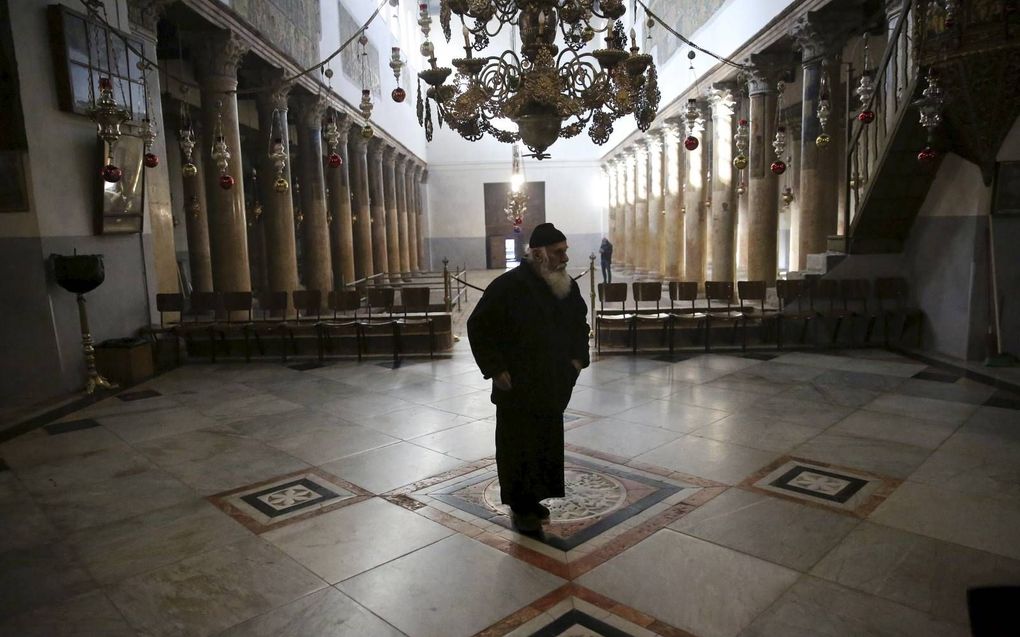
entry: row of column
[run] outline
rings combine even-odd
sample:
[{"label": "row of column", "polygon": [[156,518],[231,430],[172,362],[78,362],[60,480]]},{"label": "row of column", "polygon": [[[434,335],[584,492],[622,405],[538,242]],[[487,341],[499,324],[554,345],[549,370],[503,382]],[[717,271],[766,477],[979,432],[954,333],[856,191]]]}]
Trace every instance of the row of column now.
[{"label": "row of column", "polygon": [[[338,115],[340,166],[329,165],[323,145],[323,120],[329,105],[323,97],[307,94],[291,95],[291,85],[281,85],[283,72],[275,70],[260,74],[260,83],[280,88],[255,95],[260,134],[268,138],[272,130],[286,150],[291,148],[287,122],[290,105],[296,108],[297,154],[289,154],[281,177],[291,184],[299,182],[302,219],[299,225],[304,289],[327,292],[354,281],[382,273],[390,280],[406,280],[426,267],[423,232],[426,168],[416,158],[407,156],[377,137],[366,139],[349,116]],[[232,32],[220,37],[207,37],[194,43],[202,104],[202,131],[220,131],[231,153],[226,173],[235,180],[232,189],[220,188],[221,174],[208,154],[212,135],[206,134],[195,147],[191,162],[199,169],[196,177],[184,176],[183,194],[193,287],[198,291],[250,291],[252,286],[249,264],[244,173],[237,102],[238,68],[249,48]],[[277,169],[267,151],[255,158],[265,250],[266,280],[271,291],[290,291],[302,288],[298,273],[294,194],[290,189],[276,190]]]},{"label": "row of column", "polygon": [[[747,105],[739,105],[740,93],[735,82],[714,84],[698,101],[700,111],[710,115],[692,122],[674,118],[607,160],[603,167],[609,184],[610,239],[614,244],[617,263],[640,274],[653,274],[678,281],[735,280],[739,268],[751,280],[763,280],[773,286],[778,274],[779,178],[770,168],[776,158],[772,144],[777,130],[777,82],[787,71],[788,55],[752,55],[753,70],[746,75]],[[802,54],[800,146],[798,169],[800,202],[791,221],[792,241],[797,257],[789,268],[803,271],[809,254],[826,252],[828,236],[836,232],[839,200],[838,163],[843,126],[838,73],[840,45],[821,36],[810,15],[800,19],[791,34]],[[823,68],[829,69],[829,86],[831,147],[817,147],[815,141],[821,129],[816,115]],[[745,188],[737,196],[742,172],[733,165],[737,112],[747,113],[749,132]],[[699,139],[696,149],[681,148],[687,135]],[[799,143],[787,130],[787,144]]]}]

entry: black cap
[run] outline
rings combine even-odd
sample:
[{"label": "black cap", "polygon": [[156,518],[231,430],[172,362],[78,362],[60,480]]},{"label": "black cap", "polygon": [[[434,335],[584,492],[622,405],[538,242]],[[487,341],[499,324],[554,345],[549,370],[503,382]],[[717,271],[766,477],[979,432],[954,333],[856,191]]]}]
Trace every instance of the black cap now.
[{"label": "black cap", "polygon": [[529,242],[529,248],[535,248],[544,247],[566,241],[566,236],[551,223],[542,223],[535,227],[531,235]]}]

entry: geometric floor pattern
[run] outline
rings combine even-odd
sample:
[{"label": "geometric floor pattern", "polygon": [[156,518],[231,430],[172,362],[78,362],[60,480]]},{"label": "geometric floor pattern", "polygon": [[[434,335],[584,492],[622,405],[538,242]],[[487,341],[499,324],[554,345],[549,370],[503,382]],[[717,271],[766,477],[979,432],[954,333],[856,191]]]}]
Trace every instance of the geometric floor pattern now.
[{"label": "geometric floor pattern", "polygon": [[754,637],[776,635],[969,635],[966,590],[976,586],[1020,584],[1020,474],[1020,391],[1003,378],[884,350],[686,354],[684,358],[605,355],[581,373],[565,418],[565,497],[546,501],[552,516],[536,536],[516,534],[500,501],[494,462],[494,412],[487,387],[462,340],[447,359],[409,360],[397,368],[376,362],[194,364],[168,372],[126,393],[60,416],[0,445],[0,635],[487,635]]}]

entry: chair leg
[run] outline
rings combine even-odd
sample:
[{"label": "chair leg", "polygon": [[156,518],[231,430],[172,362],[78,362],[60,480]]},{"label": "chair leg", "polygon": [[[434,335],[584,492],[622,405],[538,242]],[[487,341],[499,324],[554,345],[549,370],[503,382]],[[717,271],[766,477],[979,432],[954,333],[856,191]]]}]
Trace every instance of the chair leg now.
[{"label": "chair leg", "polygon": [[742,321],[742,352],[746,353],[747,349],[747,319],[745,316]]},{"label": "chair leg", "polygon": [[837,317],[834,326],[831,339],[831,344],[833,347],[837,345],[838,338],[843,319],[842,317]]},{"label": "chair leg", "polygon": [[250,337],[249,333],[247,329],[245,329],[244,334],[244,345],[245,357],[246,363],[250,362],[250,343],[249,341]]},{"label": "chair leg", "polygon": [[776,319],[776,342],[777,350],[782,350],[782,346],[783,326],[781,316],[777,314]]},{"label": "chair leg", "polygon": [[401,342],[402,332],[398,323],[393,323],[392,328],[392,338],[393,342],[392,347],[392,353],[393,369],[397,368],[401,359],[401,355],[403,351],[402,343]]},{"label": "chair leg", "polygon": [[866,347],[870,343],[871,337],[875,323],[876,323],[876,317],[873,315],[868,318],[868,322],[866,327],[865,332],[863,343]]},{"label": "chair leg", "polygon": [[435,343],[435,333],[434,324],[431,320],[428,322],[429,332],[430,356],[430,360],[434,359]]},{"label": "chair leg", "polygon": [[706,353],[710,352],[711,342],[710,344],[711,336],[711,323],[710,319],[706,317],[704,320],[704,345]]}]

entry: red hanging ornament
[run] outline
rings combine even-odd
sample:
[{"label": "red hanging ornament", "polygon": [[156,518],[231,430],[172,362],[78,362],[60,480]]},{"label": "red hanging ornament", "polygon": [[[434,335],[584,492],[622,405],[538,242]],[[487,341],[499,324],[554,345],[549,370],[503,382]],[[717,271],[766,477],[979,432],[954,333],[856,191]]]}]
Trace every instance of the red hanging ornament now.
[{"label": "red hanging ornament", "polygon": [[875,117],[874,111],[870,110],[865,110],[858,113],[857,119],[861,122],[865,124],[869,124],[874,121]]},{"label": "red hanging ornament", "polygon": [[684,141],[684,146],[688,151],[692,151],[696,150],[699,146],[699,141],[697,137],[693,136],[687,136]]},{"label": "red hanging ornament", "polygon": [[923,150],[918,153],[917,158],[918,162],[924,165],[931,165],[938,157],[938,152],[933,149],[930,146],[926,146]]},{"label": "red hanging ornament", "polygon": [[158,156],[151,152],[145,154],[143,160],[144,165],[149,168],[153,168],[157,167],[160,161]]},{"label": "red hanging ornament", "polygon": [[227,190],[231,189],[235,182],[234,178],[228,174],[222,174],[219,179],[219,185],[222,189]]},{"label": "red hanging ornament", "polygon": [[772,173],[777,175],[781,175],[786,171],[787,167],[786,163],[781,160],[777,160],[772,163],[770,167]]},{"label": "red hanging ornament", "polygon": [[330,167],[336,168],[342,166],[343,162],[341,155],[335,152],[329,154],[328,159],[328,163]]},{"label": "red hanging ornament", "polygon": [[122,169],[112,164],[106,164],[101,170],[101,175],[105,182],[115,183],[121,180],[123,173]]},{"label": "red hanging ornament", "polygon": [[400,87],[396,87],[391,93],[391,97],[393,101],[399,103],[403,102],[406,98],[406,91]]}]

